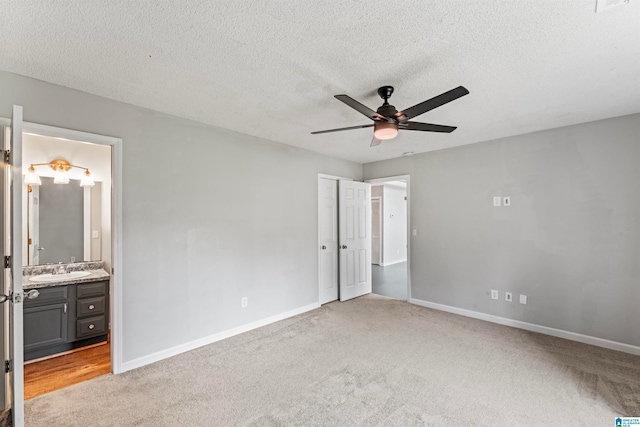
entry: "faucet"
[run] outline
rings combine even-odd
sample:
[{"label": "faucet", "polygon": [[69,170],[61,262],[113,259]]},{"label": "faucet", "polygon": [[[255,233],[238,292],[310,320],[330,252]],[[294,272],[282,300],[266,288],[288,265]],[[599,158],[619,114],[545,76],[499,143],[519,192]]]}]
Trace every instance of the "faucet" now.
[{"label": "faucet", "polygon": [[62,262],[61,261],[52,272],[52,274],[65,274],[69,272],[68,267],[68,266],[62,264]]}]

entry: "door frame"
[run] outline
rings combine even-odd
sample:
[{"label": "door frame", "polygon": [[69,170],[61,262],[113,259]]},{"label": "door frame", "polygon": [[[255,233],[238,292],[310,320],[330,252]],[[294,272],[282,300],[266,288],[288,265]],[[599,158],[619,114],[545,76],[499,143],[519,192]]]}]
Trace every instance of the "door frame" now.
[{"label": "door frame", "polygon": [[[44,136],[82,142],[87,142],[98,145],[111,146],[111,265],[111,295],[110,300],[111,314],[111,372],[116,375],[122,372],[123,313],[122,300],[122,259],[122,162],[123,142],[121,138],[91,133],[64,128],[23,121],[22,133],[31,133]],[[0,126],[11,126],[11,120],[0,116]]]},{"label": "door frame", "polygon": [[[317,218],[317,286],[317,300],[320,305],[320,297],[321,277],[320,266],[321,248],[320,239],[321,239],[320,232],[320,227],[319,220],[320,222],[319,211],[319,205],[316,206]],[[338,181],[342,180],[353,181],[355,180],[350,178],[327,174],[321,173],[317,173],[317,183],[316,188],[319,189],[320,179],[326,179]],[[338,275],[338,296],[340,284],[339,277],[339,253],[338,255],[338,262],[336,266]],[[319,193],[316,194],[316,199],[319,204]],[[337,199],[337,192],[338,190],[336,185],[336,201]],[[339,226],[338,222],[335,223],[337,228]]]},{"label": "door frame", "polygon": [[407,302],[411,300],[411,238],[411,219],[410,215],[411,211],[410,173],[405,175],[399,175],[380,178],[370,179],[363,181],[373,185],[377,185],[392,181],[405,180],[407,184],[406,192],[407,196],[407,262]]}]

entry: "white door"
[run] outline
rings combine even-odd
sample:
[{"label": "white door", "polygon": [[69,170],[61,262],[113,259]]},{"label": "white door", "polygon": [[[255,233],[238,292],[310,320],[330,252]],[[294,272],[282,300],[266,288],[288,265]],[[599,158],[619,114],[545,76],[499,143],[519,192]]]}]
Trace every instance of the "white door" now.
[{"label": "white door", "polygon": [[10,371],[4,374],[2,383],[3,393],[2,412],[3,416],[0,422],[5,422],[10,419],[15,427],[24,426],[23,348],[22,265],[22,176],[21,172],[22,142],[22,107],[14,105],[12,120],[10,141],[5,141],[4,152],[9,152],[9,162],[3,162],[2,181],[2,230],[3,238],[2,253],[4,270],[2,276],[1,290],[3,295],[1,299],[7,299],[2,305],[4,314],[8,309],[8,316],[3,318],[8,320],[8,324],[4,324],[2,329],[3,357],[9,361]]},{"label": "white door", "polygon": [[371,187],[368,183],[340,180],[339,185],[339,229],[340,261],[340,301],[351,299],[371,292],[372,286],[371,273]]},{"label": "white door", "polygon": [[338,259],[337,250],[338,244],[337,215],[337,181],[332,179],[318,178],[318,204],[319,226],[319,237],[318,241],[319,247],[319,299],[321,305],[338,299]]}]

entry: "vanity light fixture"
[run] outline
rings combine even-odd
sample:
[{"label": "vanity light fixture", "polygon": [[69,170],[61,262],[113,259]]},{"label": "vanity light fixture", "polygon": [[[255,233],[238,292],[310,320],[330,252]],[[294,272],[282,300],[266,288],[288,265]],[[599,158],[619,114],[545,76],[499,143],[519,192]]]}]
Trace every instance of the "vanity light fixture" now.
[{"label": "vanity light fixture", "polygon": [[80,182],[80,186],[85,187],[93,187],[95,183],[88,168],[83,167],[70,164],[68,161],[62,159],[58,159],[47,163],[31,164],[25,176],[24,183],[30,185],[41,185],[41,180],[34,167],[49,165],[48,166],[55,171],[54,182],[56,184],[68,184],[69,180],[68,171],[72,168],[77,168],[82,169],[86,172]]},{"label": "vanity light fixture", "polygon": [[30,166],[26,175],[25,176],[24,182],[25,184],[34,186],[42,184],[41,180],[39,176],[36,172],[34,166],[35,165],[30,165]]}]

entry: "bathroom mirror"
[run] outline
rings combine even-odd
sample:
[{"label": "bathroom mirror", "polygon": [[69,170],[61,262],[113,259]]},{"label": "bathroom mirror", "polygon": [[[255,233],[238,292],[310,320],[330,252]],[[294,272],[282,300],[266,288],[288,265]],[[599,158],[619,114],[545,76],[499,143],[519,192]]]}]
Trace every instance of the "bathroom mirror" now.
[{"label": "bathroom mirror", "polygon": [[26,248],[25,265],[38,265],[61,262],[65,263],[96,260],[100,260],[101,206],[101,183],[97,181],[94,187],[81,187],[78,180],[70,180],[70,184],[54,184],[51,177],[41,177],[42,185],[36,186],[25,186],[26,198],[26,232],[27,240],[24,244]]}]

